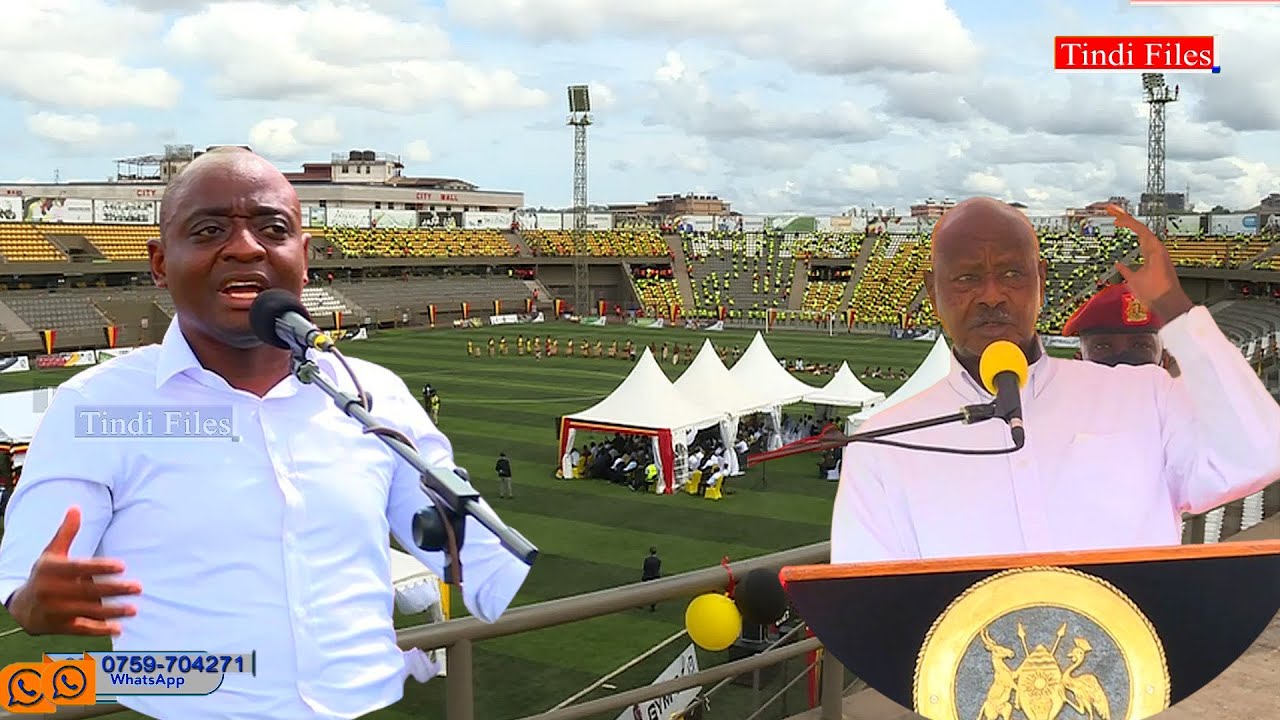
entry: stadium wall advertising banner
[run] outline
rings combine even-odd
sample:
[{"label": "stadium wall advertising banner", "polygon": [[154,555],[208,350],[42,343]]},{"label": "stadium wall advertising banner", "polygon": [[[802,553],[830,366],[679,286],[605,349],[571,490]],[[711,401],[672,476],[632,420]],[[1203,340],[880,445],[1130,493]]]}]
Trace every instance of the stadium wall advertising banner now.
[{"label": "stadium wall advertising banner", "polygon": [[7,196],[0,196],[0,222],[17,222],[23,220],[23,206],[21,197]]},{"label": "stadium wall advertising banner", "polygon": [[89,224],[94,222],[93,200],[58,197],[28,197],[23,199],[23,219],[28,222]]},{"label": "stadium wall advertising banner", "polygon": [[508,230],[512,223],[513,217],[512,213],[472,211],[463,213],[463,227],[469,229],[491,229]]},{"label": "stadium wall advertising banner", "polygon": [[118,348],[102,349],[96,350],[96,353],[98,362],[104,362],[109,359],[125,355],[133,351],[138,348],[132,347],[126,347],[122,348]]},{"label": "stadium wall advertising banner", "polygon": [[1065,216],[1028,216],[1033,227],[1039,232],[1066,232],[1069,227]]},{"label": "stadium wall advertising banner", "polygon": [[764,231],[766,227],[766,218],[763,216],[741,216],[741,231],[746,232],[758,233]]},{"label": "stadium wall advertising banner", "polygon": [[393,210],[375,209],[371,211],[370,222],[371,227],[382,228],[400,228],[411,229],[417,227],[418,213],[414,210]]},{"label": "stadium wall advertising banner", "polygon": [[1166,225],[1169,236],[1178,236],[1182,237],[1198,235],[1202,231],[1200,215],[1171,215],[1167,217]]},{"label": "stadium wall advertising banner", "polygon": [[326,208],[327,227],[369,228],[371,218],[369,209],[345,208]]},{"label": "stadium wall advertising banner", "polygon": [[316,228],[324,227],[327,225],[326,208],[321,206],[302,206],[302,222],[305,227]]},{"label": "stadium wall advertising banner", "polygon": [[1230,215],[1211,215],[1209,221],[1209,234],[1215,235],[1257,234],[1259,225],[1257,214],[1232,214]]},{"label": "stadium wall advertising banner", "polygon": [[95,223],[104,224],[124,224],[153,225],[157,223],[157,202],[147,200],[99,200],[93,202],[93,219]]},{"label": "stadium wall advertising banner", "polygon": [[[564,220],[562,215],[558,213],[536,213],[534,216],[534,228],[542,230],[561,230],[565,229]],[[569,223],[571,228],[572,222]]]},{"label": "stadium wall advertising banner", "polygon": [[31,369],[28,357],[24,355],[20,356],[4,358],[0,358],[0,373],[12,373],[29,371]]},{"label": "stadium wall advertising banner", "polygon": [[463,212],[442,211],[419,211],[418,216],[419,228],[463,228]]},{"label": "stadium wall advertising banner", "polygon": [[1085,219],[1081,229],[1083,234],[1087,236],[1113,236],[1115,232],[1114,217],[1106,216],[1108,217],[1090,217]]},{"label": "stadium wall advertising banner", "polygon": [[87,366],[96,364],[97,360],[95,351],[90,351],[56,353],[36,356],[35,367],[39,369],[46,369],[72,367]]},{"label": "stadium wall advertising banner", "polygon": [[690,215],[679,218],[677,225],[678,230],[684,232],[711,232],[715,227],[715,220],[714,216],[704,215]]},{"label": "stadium wall advertising banner", "polygon": [[591,213],[586,215],[586,228],[592,230],[609,230],[613,229],[613,218],[611,214],[595,213]]}]

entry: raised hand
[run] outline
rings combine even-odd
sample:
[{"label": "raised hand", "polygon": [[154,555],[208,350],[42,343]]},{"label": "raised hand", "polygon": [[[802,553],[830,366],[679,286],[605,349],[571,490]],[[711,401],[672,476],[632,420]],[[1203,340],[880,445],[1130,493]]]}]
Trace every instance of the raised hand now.
[{"label": "raised hand", "polygon": [[102,558],[74,559],[68,556],[72,542],[80,529],[81,517],[79,508],[71,507],[54,536],[34,565],[28,580],[14,595],[9,608],[10,612],[22,628],[30,635],[55,634],[89,636],[116,636],[122,631],[117,619],[136,615],[136,609],[131,605],[103,603],[105,599],[141,593],[140,583],[115,579],[125,570],[122,561]]},{"label": "raised hand", "polygon": [[1153,310],[1166,323],[1189,309],[1193,304],[1183,289],[1167,249],[1157,236],[1144,224],[1116,205],[1108,205],[1105,210],[1115,218],[1115,226],[1128,229],[1136,235],[1143,262],[1136,270],[1120,262],[1115,262],[1115,268],[1124,279],[1133,295],[1142,303]]}]

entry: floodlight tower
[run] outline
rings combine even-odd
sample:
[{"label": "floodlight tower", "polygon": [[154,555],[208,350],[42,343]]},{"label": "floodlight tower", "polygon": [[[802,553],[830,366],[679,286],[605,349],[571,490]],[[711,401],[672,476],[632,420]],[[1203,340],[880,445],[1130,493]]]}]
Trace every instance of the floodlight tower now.
[{"label": "floodlight tower", "polygon": [[580,316],[587,314],[590,301],[588,246],[586,239],[587,219],[587,129],[593,121],[590,111],[588,86],[584,85],[568,86],[569,111],[568,124],[574,128],[573,222],[572,234],[574,257],[574,311]]},{"label": "floodlight tower", "polygon": [[1167,218],[1165,187],[1166,172],[1165,155],[1166,105],[1178,101],[1179,89],[1176,85],[1171,91],[1166,85],[1163,74],[1155,73],[1142,73],[1144,100],[1149,106],[1147,192],[1147,224],[1162,241],[1166,236]]}]

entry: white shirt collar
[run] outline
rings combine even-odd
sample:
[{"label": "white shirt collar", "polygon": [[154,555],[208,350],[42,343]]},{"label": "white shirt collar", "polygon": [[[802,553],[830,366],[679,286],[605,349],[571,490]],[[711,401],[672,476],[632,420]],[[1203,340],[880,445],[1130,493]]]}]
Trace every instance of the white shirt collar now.
[{"label": "white shirt collar", "polygon": [[[973,398],[983,401],[991,400],[994,396],[988,392],[979,380],[971,377],[958,360],[953,350],[951,357],[951,368],[946,380],[955,391],[966,397]],[[1056,369],[1056,360],[1047,353],[1041,337],[1037,335],[1036,340],[1039,351],[1039,358],[1029,365],[1029,372],[1027,386],[1032,397],[1037,397],[1051,381]]]}]

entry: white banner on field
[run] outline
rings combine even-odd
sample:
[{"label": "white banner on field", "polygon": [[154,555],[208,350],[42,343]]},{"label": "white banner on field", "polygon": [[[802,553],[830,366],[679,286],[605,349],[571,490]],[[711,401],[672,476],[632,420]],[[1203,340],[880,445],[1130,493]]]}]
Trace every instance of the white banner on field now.
[{"label": "white banner on field", "polygon": [[489,325],[495,325],[516,324],[520,322],[520,316],[517,314],[504,314],[502,315],[494,315],[489,317]]},{"label": "white banner on field", "polygon": [[0,373],[12,373],[29,371],[31,369],[28,357],[24,355],[14,357],[0,358]]},{"label": "white banner on field", "polygon": [[[696,699],[702,688],[698,686],[682,691],[639,703],[625,710],[618,716],[617,720],[667,720],[672,715],[685,709],[689,703]],[[695,646],[691,643],[654,681],[654,685],[698,673],[699,668]]]}]

